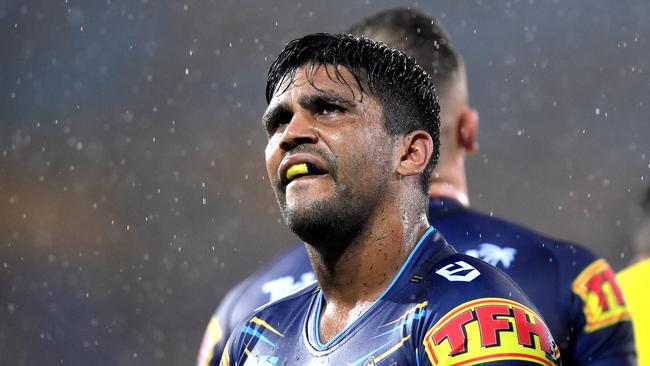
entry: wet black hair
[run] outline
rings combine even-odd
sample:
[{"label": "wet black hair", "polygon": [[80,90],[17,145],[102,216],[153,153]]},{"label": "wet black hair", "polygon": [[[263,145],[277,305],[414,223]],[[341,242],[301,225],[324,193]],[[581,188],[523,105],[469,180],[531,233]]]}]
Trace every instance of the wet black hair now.
[{"label": "wet black hair", "polygon": [[382,41],[390,46],[403,51],[411,57],[428,72],[437,89],[438,95],[443,95],[447,90],[450,81],[454,80],[458,73],[462,71],[464,67],[461,55],[453,47],[449,34],[435,18],[414,9],[399,8],[386,10],[365,18],[348,29],[347,33]]},{"label": "wet black hair", "polygon": [[[298,69],[310,66],[312,71],[319,65],[334,65],[334,74],[329,75],[332,80],[350,86],[340,73],[338,66],[343,66],[352,74],[363,98],[364,93],[373,95],[381,103],[385,129],[391,135],[405,135],[416,130],[425,130],[433,139],[433,153],[425,170],[422,174],[423,192],[427,194],[431,178],[431,174],[439,157],[439,117],[440,109],[434,86],[428,74],[413,59],[402,52],[370,39],[343,34],[314,33],[289,42],[269,68],[266,87],[266,98],[268,103],[283,84],[286,89],[293,83]],[[310,71],[307,67],[307,79],[314,86],[310,77]]]}]

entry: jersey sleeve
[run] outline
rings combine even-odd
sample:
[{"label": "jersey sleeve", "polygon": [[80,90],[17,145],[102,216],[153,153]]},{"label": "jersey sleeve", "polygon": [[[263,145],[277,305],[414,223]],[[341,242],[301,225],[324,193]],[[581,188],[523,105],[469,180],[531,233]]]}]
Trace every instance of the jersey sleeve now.
[{"label": "jersey sleeve", "polygon": [[220,360],[226,348],[226,343],[233,330],[233,325],[243,319],[233,319],[233,309],[237,303],[237,299],[247,286],[247,280],[228,292],[216,310],[209,322],[204,334],[197,359],[197,366],[216,366],[220,364]]},{"label": "jersey sleeve", "polygon": [[226,341],[232,332],[256,309],[269,302],[286,295],[291,291],[313,281],[315,277],[311,271],[311,265],[302,243],[293,246],[276,258],[273,262],[259,270],[228,292],[214,314],[205,332],[197,360],[197,366],[217,366],[224,350]]},{"label": "jersey sleeve", "polygon": [[495,297],[474,299],[457,306],[442,316],[429,327],[417,351],[419,365],[435,366],[450,365],[473,365],[487,363],[498,365],[541,365],[552,366],[559,365],[559,350],[542,318],[530,308],[512,299]]},{"label": "jersey sleeve", "polygon": [[219,365],[222,366],[230,366],[230,358],[231,360],[230,350],[231,348],[229,343],[226,343],[223,348],[222,354],[220,358]]},{"label": "jersey sleeve", "polygon": [[231,334],[229,339],[224,342],[224,346],[221,354],[214,360],[218,359],[218,361],[215,361],[215,366],[240,366],[246,362],[246,355],[241,355],[237,352],[243,351],[239,349],[239,342],[240,334]]},{"label": "jersey sleeve", "polygon": [[573,354],[575,359],[571,362],[580,365],[636,365],[636,355],[631,317],[613,271],[607,262],[603,259],[594,259],[586,266],[571,280],[571,299],[570,310],[572,314],[574,331],[573,338]]}]

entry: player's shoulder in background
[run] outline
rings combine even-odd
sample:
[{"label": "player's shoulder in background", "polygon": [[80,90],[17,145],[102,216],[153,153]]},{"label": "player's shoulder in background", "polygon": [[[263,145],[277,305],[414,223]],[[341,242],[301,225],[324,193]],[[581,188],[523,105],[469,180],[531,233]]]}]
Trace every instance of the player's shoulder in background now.
[{"label": "player's shoulder in background", "polygon": [[217,311],[222,313],[221,317],[232,327],[244,318],[247,314],[263,305],[281,298],[294,291],[316,281],[303,244],[296,244],[286,250],[267,265],[261,268],[231,289],[225,296]]},{"label": "player's shoulder in background", "polygon": [[288,275],[296,276],[298,277],[304,273],[312,271],[310,262],[305,249],[304,243],[295,243],[276,257],[272,261],[261,268],[249,277],[254,279],[254,282],[264,282]]},{"label": "player's shoulder in background", "polygon": [[[485,227],[492,225],[494,231],[485,233],[486,240],[500,245],[496,248],[477,248],[478,252],[470,253],[504,270],[515,279],[535,302],[557,339],[567,362],[586,365],[596,359],[607,360],[613,364],[629,364],[634,357],[632,332],[629,320],[630,315],[613,270],[605,259],[598,257],[587,247],[574,243],[553,238],[523,226],[485,215],[474,213],[473,220]],[[503,258],[509,262],[504,266]]]},{"label": "player's shoulder in background", "polygon": [[547,264],[568,268],[569,272],[576,274],[599,258],[588,248],[580,244],[558,239],[540,232],[527,226],[482,213],[468,208],[466,214],[466,219],[474,225],[474,230],[478,231],[484,240],[479,240],[480,244],[473,250],[462,250],[467,254],[485,260],[489,263],[501,268],[508,268],[511,263],[523,263],[527,265],[538,262],[548,268]]},{"label": "player's shoulder in background", "polygon": [[285,295],[308,284],[313,283],[315,279],[303,244],[296,244],[283,252],[270,263],[266,265],[229,290],[215,311],[205,331],[198,358],[198,365],[214,365],[218,363],[228,337],[237,327],[244,320],[256,309],[270,302],[281,298]]},{"label": "player's shoulder in background", "polygon": [[230,338],[230,342],[237,342],[250,335],[254,335],[259,338],[261,334],[269,331],[278,334],[277,328],[285,329],[287,324],[292,322],[299,318],[299,314],[306,314],[304,310],[314,299],[319,290],[317,283],[312,283],[301,288],[279,299],[261,306],[255,309],[244,317],[234,326]]}]

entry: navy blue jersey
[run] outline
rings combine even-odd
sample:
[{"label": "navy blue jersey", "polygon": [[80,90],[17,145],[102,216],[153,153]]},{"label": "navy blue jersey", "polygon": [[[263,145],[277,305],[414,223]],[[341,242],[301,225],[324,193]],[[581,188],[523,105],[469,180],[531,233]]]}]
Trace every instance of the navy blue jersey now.
[{"label": "navy blue jersey", "polygon": [[[542,236],[528,229],[469,209],[452,200],[431,199],[429,206],[430,221],[459,252],[480,258],[504,271],[518,283],[540,311],[558,344],[565,364],[632,365],[635,361],[634,342],[629,316],[612,271],[605,261],[596,257],[583,247]],[[226,341],[234,326],[255,309],[314,279],[304,245],[300,244],[291,248],[273,262],[230,291],[215,313],[206,331],[199,358],[199,365],[218,365]]]},{"label": "navy blue jersey", "polygon": [[454,251],[434,229],[430,228],[422,237],[393,280],[379,298],[355,320],[326,343],[319,339],[319,319],[325,299],[318,286],[314,284],[257,310],[247,318],[243,325],[236,327],[231,336],[221,360],[222,366],[275,365],[468,365],[488,363],[508,365],[527,364],[558,365],[558,350],[546,326],[529,301],[509,277],[482,261]]},{"label": "navy blue jersey", "polygon": [[238,323],[244,320],[254,310],[263,305],[281,298],[292,292],[315,282],[315,277],[305,249],[304,244],[298,244],[283,253],[267,266],[261,269],[236,286],[227,293],[211,319],[204,334],[198,357],[197,366],[217,366],[229,335]]}]

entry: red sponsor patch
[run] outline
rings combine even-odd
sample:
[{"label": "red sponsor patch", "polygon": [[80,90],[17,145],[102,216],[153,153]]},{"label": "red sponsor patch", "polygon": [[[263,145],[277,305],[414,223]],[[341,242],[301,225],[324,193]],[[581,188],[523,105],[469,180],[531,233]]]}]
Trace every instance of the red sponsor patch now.
[{"label": "red sponsor patch", "polygon": [[458,306],[444,316],[426,333],[424,345],[432,365],[470,365],[498,360],[522,360],[550,366],[557,364],[559,357],[559,351],[542,319],[531,310],[523,305],[511,300],[495,298],[485,298],[471,301]]},{"label": "red sponsor patch", "polygon": [[624,299],[621,290],[616,281],[614,272],[604,259],[598,259],[587,267],[577,276],[572,285],[573,292],[579,296],[583,302],[583,310],[586,318],[586,322],[584,330],[588,333],[630,319],[630,315],[626,307]]}]

